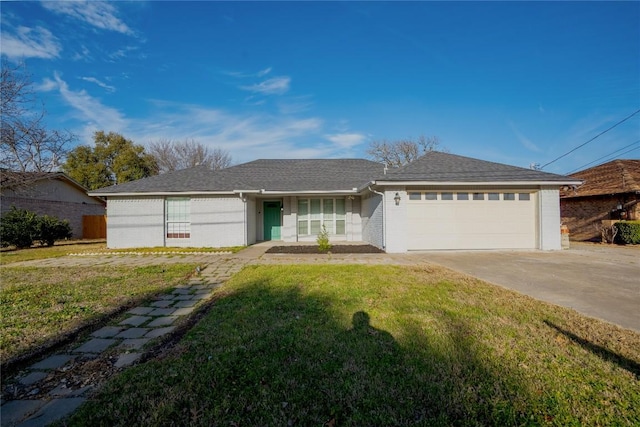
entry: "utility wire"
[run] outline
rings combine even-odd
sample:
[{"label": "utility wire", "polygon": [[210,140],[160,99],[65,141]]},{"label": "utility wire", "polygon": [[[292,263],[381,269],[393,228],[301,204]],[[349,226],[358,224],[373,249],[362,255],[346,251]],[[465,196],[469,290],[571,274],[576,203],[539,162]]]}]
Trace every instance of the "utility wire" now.
[{"label": "utility wire", "polygon": [[539,168],[541,170],[547,166],[565,157],[580,148],[586,145],[602,135],[606,133],[629,119],[640,112],[640,108],[625,118],[614,125],[595,136],[584,143],[576,147],[568,152],[549,162]]},{"label": "utility wire", "polygon": [[[599,161],[600,160],[610,156],[614,155],[620,151],[621,151],[636,144],[640,143],[640,139],[626,146],[607,154],[581,166],[574,169],[569,172],[568,172],[564,175],[568,175],[577,171],[581,170],[587,166],[588,166]],[[640,147],[638,147],[620,154],[619,155],[625,154],[636,149]]]}]

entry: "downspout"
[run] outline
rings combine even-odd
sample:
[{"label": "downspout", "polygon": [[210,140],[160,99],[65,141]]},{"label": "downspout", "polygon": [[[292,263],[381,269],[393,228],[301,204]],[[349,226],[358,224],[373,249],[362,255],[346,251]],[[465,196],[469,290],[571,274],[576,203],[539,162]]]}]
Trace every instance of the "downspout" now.
[{"label": "downspout", "polygon": [[385,207],[385,198],[384,193],[379,192],[372,189],[370,185],[369,184],[368,189],[368,190],[373,193],[380,195],[382,198],[382,249],[386,251],[386,227],[385,222],[386,224]]},{"label": "downspout", "polygon": [[246,199],[241,191],[240,191],[239,196],[239,197],[243,203],[243,212],[244,224],[243,229],[244,237],[244,246],[248,246],[248,235],[247,237],[248,220],[247,216]]}]

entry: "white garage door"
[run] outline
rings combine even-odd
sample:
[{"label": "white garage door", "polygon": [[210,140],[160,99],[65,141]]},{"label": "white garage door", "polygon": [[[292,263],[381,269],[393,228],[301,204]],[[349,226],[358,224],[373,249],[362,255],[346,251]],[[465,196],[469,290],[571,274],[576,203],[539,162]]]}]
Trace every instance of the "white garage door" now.
[{"label": "white garage door", "polygon": [[409,191],[408,204],[408,250],[443,249],[532,249],[537,247],[537,215],[536,200],[537,192],[463,192]]}]

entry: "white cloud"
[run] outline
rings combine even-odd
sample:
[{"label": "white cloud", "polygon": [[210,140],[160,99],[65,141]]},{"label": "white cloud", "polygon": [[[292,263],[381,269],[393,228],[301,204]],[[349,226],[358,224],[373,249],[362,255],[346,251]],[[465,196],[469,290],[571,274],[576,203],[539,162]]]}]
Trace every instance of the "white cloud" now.
[{"label": "white cloud", "polygon": [[[83,128],[81,132],[83,139],[90,140],[94,131],[99,130],[119,132],[125,132],[128,127],[129,122],[121,112],[116,109],[104,105],[100,100],[89,95],[85,90],[75,91],[69,88],[69,85],[56,73],[54,73],[54,80],[61,96],[66,103],[74,109],[73,113],[76,118],[83,123]],[[49,87],[51,80],[45,80]]]},{"label": "white cloud", "polygon": [[275,77],[264,81],[260,83],[255,84],[248,86],[240,86],[241,89],[249,91],[266,95],[281,94],[285,93],[289,90],[290,86],[291,78],[284,76],[282,77]]},{"label": "white cloud", "polygon": [[117,10],[113,3],[93,1],[45,1],[41,3],[43,7],[57,14],[67,15],[100,29],[118,32],[124,34],[133,35],[133,31],[117,16]]},{"label": "white cloud", "polygon": [[336,145],[342,148],[351,148],[360,144],[365,140],[366,136],[361,134],[355,133],[341,133],[337,134],[329,134],[324,136]]},{"label": "white cloud", "polygon": [[37,58],[49,59],[59,57],[62,47],[57,38],[48,30],[42,27],[31,28],[19,26],[13,34],[3,31],[0,36],[2,40],[2,55],[6,55],[10,59]]},{"label": "white cloud", "polygon": [[154,100],[155,110],[150,118],[133,121],[128,134],[134,141],[147,142],[163,138],[180,140],[191,138],[211,147],[218,147],[229,151],[235,161],[241,162],[262,158],[306,158],[329,157],[335,154],[335,146],[324,142],[321,136],[323,122],[320,118],[311,117],[299,119],[263,114],[234,114],[224,110],[193,105],[187,105]]},{"label": "white cloud", "polygon": [[537,152],[541,152],[541,149],[539,147],[523,134],[521,133],[514,123],[510,121],[509,124],[512,130],[520,142],[523,146],[531,151]]},{"label": "white cloud", "polygon": [[257,73],[258,78],[259,77],[262,77],[268,74],[272,71],[272,68],[270,67],[267,68],[262,70]]},{"label": "white cloud", "polygon": [[93,77],[80,77],[82,80],[97,84],[97,85],[110,92],[114,92],[115,91],[115,87],[109,85]]}]

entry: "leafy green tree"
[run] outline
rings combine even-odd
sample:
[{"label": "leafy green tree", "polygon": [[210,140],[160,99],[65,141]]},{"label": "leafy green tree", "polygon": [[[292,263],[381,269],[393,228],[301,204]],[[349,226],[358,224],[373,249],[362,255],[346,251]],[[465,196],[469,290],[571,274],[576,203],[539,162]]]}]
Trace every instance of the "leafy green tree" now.
[{"label": "leafy green tree", "polygon": [[95,147],[85,146],[79,146],[70,152],[61,169],[72,178],[91,190],[135,180],[158,174],[158,167],[156,159],[145,151],[143,146],[135,144],[118,133],[110,132],[106,135],[104,131],[97,131],[94,135]]}]

